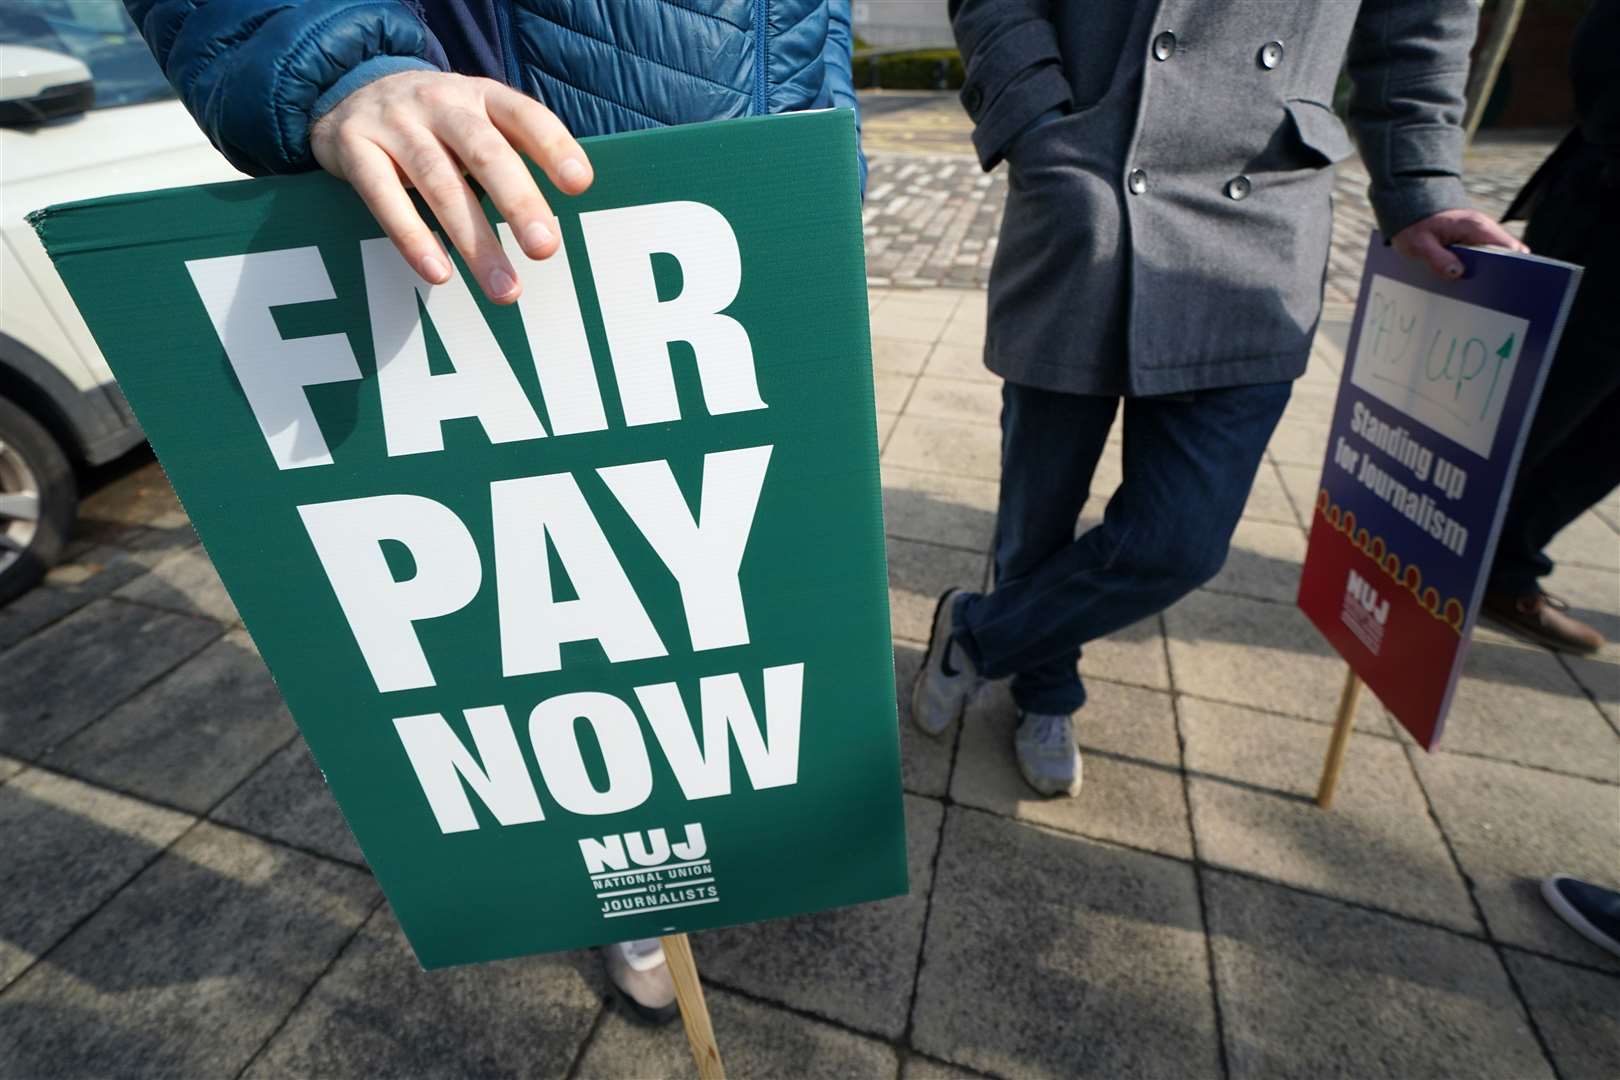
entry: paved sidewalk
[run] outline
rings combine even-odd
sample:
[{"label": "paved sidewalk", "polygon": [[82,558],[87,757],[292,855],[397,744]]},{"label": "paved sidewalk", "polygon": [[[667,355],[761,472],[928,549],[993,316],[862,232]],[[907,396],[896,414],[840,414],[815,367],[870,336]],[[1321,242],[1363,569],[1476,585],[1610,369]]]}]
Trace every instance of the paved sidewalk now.
[{"label": "paved sidewalk", "polygon": [[[877,287],[986,286],[1007,191],[1006,167],[985,175],[979,167],[970,145],[971,124],[952,92],[864,91],[863,141],[870,160],[866,221],[869,283]],[[1556,143],[1561,132],[1499,133],[1485,132],[1466,155],[1464,183],[1475,206],[1494,217],[1503,213],[1514,195]],[[1334,199],[1334,241],[1325,296],[1331,310],[1354,303],[1368,237],[1375,224],[1366,193],[1368,178],[1358,158],[1338,166]]]},{"label": "paved sidewalk", "polygon": [[[1343,670],[1291,604],[1340,356],[1331,327],[1271,447],[1224,573],[1168,612],[1089,648],[1082,663],[1094,696],[1081,718],[1087,785],[1077,801],[1031,800],[1010,761],[1010,703],[998,688],[941,741],[918,737],[901,715],[913,890],[905,899],[695,937],[721,1046],[734,1077],[1321,1076],[1613,1077],[1620,1074],[1620,964],[1558,923],[1535,894],[1535,878],[1556,870],[1620,880],[1620,647],[1574,662],[1482,630],[1440,754],[1418,752],[1372,700],[1364,700],[1335,811],[1310,804]],[[0,1077],[681,1076],[694,1072],[680,1030],[635,1028],[610,1004],[593,955],[570,954],[422,975],[158,468],[138,459],[87,503],[74,557],[0,618]],[[897,673],[904,686],[918,662],[934,597],[947,584],[985,581],[996,496],[998,389],[978,365],[982,291],[872,292]],[[1620,501],[1612,497],[1557,539],[1554,588],[1620,641]],[[1099,497],[1118,482],[1117,443],[1097,475]]]}]

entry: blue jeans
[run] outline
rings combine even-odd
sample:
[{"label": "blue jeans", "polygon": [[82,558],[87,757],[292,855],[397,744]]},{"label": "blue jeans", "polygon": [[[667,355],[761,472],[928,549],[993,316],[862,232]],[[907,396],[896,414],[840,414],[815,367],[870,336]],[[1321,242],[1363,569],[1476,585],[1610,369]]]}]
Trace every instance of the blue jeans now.
[{"label": "blue jeans", "polygon": [[1214,576],[1221,569],[1265,447],[1289,399],[1291,383],[1281,382],[1164,397],[1124,399],[1123,482],[1107,504],[1102,523],[1075,538],[1075,526],[1120,401],[1116,398],[1066,394],[1007,383],[1003,387],[1001,491],[995,542],[995,588],[987,594],[964,594],[955,608],[955,637],[983,676],[994,679],[1012,676],[1012,695],[1021,710],[1044,713],[1071,713],[1086,701],[1077,668],[1082,645],[1155,614]]}]

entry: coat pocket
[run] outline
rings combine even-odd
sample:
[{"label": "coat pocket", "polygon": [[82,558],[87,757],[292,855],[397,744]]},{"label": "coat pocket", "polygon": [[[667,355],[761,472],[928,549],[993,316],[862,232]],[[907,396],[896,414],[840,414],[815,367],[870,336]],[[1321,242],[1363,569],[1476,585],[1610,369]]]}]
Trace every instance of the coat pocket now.
[{"label": "coat pocket", "polygon": [[1341,121],[1329,106],[1303,99],[1291,99],[1285,102],[1285,107],[1304,155],[1313,159],[1313,163],[1319,166],[1327,166],[1349,157],[1354,151],[1354,146]]}]

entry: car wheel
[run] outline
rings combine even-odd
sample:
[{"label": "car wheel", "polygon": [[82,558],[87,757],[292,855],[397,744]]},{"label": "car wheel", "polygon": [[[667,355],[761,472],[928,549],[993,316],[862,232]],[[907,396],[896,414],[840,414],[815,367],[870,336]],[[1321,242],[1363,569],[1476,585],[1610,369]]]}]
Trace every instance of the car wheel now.
[{"label": "car wheel", "polygon": [[77,487],[72,467],[59,444],[43,426],[8,399],[0,398],[0,606],[33,586],[58,557],[74,520],[77,503]]}]

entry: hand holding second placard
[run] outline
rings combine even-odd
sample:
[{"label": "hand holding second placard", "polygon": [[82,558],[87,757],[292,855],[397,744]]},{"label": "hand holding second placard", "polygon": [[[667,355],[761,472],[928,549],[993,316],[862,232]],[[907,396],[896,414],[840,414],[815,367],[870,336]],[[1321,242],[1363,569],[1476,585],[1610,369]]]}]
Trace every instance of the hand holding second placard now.
[{"label": "hand holding second placard", "polygon": [[1521,254],[1529,253],[1529,247],[1506,231],[1502,226],[1485,214],[1473,209],[1453,209],[1435,213],[1404,228],[1391,239],[1391,245],[1401,254],[1424,261],[1434,273],[1452,280],[1463,275],[1463,265],[1454,253],[1448,250],[1450,245],[1463,244],[1500,247]]}]

